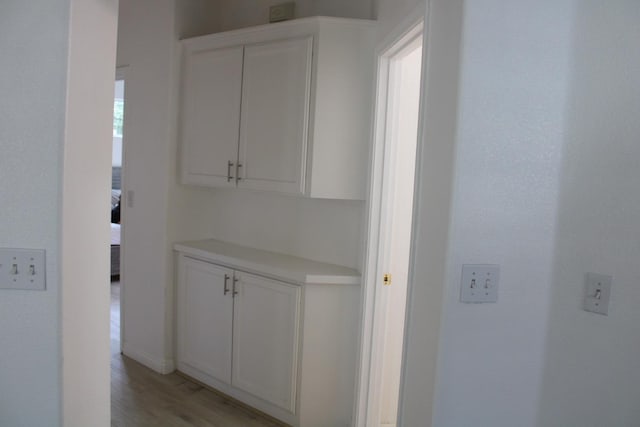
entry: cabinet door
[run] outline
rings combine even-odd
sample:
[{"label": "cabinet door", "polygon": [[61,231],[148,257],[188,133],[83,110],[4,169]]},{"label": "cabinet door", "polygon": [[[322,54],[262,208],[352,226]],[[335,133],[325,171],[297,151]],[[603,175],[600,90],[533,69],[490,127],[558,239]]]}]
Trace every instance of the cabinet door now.
[{"label": "cabinet door", "polygon": [[234,342],[232,382],[234,386],[293,413],[295,409],[296,376],[298,360],[298,345],[300,298],[300,287],[245,273],[236,272],[236,288],[239,293],[235,296],[234,317]]},{"label": "cabinet door", "polygon": [[304,190],[308,128],[311,69],[312,37],[245,46],[243,78],[239,157],[241,166],[239,187],[301,194]]},{"label": "cabinet door", "polygon": [[220,49],[192,51],[185,53],[183,89],[183,102],[181,128],[183,183],[190,184],[212,186],[235,186],[235,180],[228,178],[235,173],[235,168],[229,166],[229,162],[235,164],[237,157],[240,118],[243,51],[242,47]]},{"label": "cabinet door", "polygon": [[[182,256],[180,263],[177,312],[178,338],[178,365],[186,364],[209,376],[230,385],[231,377],[233,299],[231,291],[225,292],[225,286],[230,290],[234,271],[205,262]],[[208,382],[206,377],[199,377],[204,382]]]}]

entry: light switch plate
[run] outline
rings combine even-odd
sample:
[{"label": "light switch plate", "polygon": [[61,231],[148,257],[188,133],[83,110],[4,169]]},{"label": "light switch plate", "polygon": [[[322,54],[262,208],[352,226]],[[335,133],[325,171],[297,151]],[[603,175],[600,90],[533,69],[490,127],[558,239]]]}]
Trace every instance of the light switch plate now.
[{"label": "light switch plate", "polygon": [[608,315],[612,281],[612,277],[610,276],[594,273],[587,273],[585,281],[584,310],[590,312],[604,315]]},{"label": "light switch plate", "polygon": [[461,290],[460,295],[460,301],[466,303],[493,303],[497,302],[498,296],[498,290],[500,271],[499,265],[485,264],[466,264],[462,266]]},{"label": "light switch plate", "polygon": [[45,269],[45,250],[41,249],[14,249],[2,248],[0,251],[0,289],[41,290],[46,290]]}]

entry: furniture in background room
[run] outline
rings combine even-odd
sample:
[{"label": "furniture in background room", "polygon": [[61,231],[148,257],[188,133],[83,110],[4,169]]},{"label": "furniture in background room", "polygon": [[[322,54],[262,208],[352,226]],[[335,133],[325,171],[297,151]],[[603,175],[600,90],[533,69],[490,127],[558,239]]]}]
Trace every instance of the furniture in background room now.
[{"label": "furniture in background room", "polygon": [[[111,250],[110,254],[111,262],[110,275],[112,279],[118,278],[120,274],[120,239],[121,235],[120,214],[121,182],[121,167],[117,167],[113,166],[112,171],[111,209],[112,214],[111,217]],[[115,223],[114,221],[114,213],[117,208],[117,218]]]}]

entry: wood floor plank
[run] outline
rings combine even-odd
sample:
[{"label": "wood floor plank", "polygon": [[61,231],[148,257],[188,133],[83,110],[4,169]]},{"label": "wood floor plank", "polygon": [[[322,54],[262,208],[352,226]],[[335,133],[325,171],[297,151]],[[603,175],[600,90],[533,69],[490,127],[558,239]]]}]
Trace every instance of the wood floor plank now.
[{"label": "wood floor plank", "polygon": [[111,399],[112,427],[280,427],[284,425],[248,410],[233,401],[211,391],[177,374],[161,375],[120,354],[120,282],[111,282]]}]

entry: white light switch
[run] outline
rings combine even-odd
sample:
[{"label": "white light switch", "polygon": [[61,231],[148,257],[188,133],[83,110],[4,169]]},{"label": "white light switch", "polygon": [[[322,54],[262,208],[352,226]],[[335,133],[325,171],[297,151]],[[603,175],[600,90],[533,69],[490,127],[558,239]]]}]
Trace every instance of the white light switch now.
[{"label": "white light switch", "polygon": [[0,249],[0,289],[42,290],[46,290],[45,269],[45,250],[39,249]]},{"label": "white light switch", "polygon": [[475,264],[467,264],[462,266],[462,272],[460,301],[467,303],[490,303],[497,302],[498,296],[499,275],[500,271],[499,265],[495,265],[485,264],[481,265]]},{"label": "white light switch", "polygon": [[611,291],[612,279],[613,277],[594,273],[586,273],[584,304],[584,310],[604,315],[608,315],[609,303]]}]

